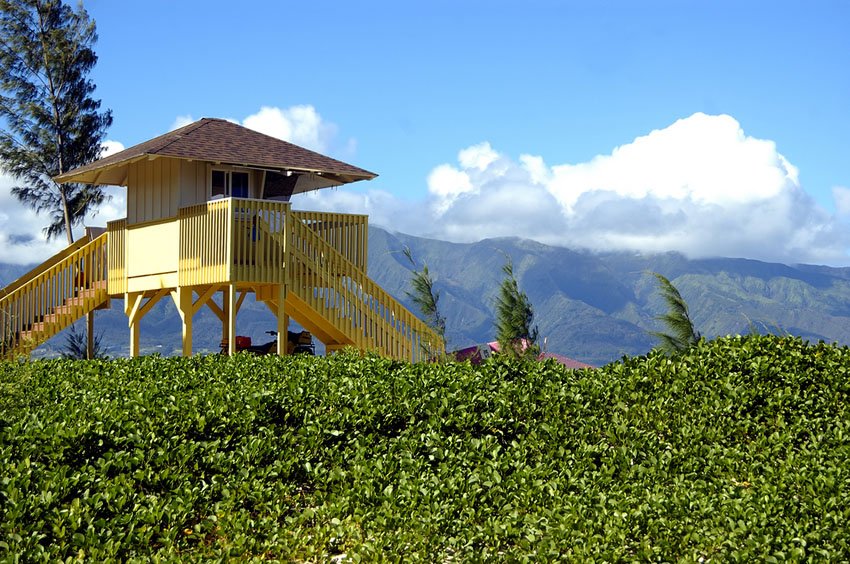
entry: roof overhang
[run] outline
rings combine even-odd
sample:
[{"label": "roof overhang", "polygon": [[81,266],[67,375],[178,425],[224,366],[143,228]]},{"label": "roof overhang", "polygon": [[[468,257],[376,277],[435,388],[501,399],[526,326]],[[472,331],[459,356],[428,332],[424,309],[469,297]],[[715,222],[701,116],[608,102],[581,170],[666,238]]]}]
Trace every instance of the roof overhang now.
[{"label": "roof overhang", "polygon": [[[196,160],[170,156],[148,155],[143,155],[90,168],[73,170],[52,178],[58,183],[74,183],[98,185],[127,186],[130,165],[136,162],[147,159],[152,160],[161,158],[174,159],[188,162]],[[305,175],[310,178],[309,188],[299,190],[297,186],[294,193],[298,193],[328,187],[337,186],[362,180],[371,180],[376,175],[368,174],[337,173],[330,171],[293,167],[280,168],[244,163],[214,161],[208,164],[215,166],[235,167],[289,174]]]},{"label": "roof overhang", "polygon": [[176,159],[181,161],[206,163],[213,166],[230,166],[299,175],[298,183],[303,187],[299,192],[375,178],[377,175],[369,171],[225,120],[210,118],[205,118],[54,177],[56,182],[127,186],[130,168],[134,163],[147,159]]}]

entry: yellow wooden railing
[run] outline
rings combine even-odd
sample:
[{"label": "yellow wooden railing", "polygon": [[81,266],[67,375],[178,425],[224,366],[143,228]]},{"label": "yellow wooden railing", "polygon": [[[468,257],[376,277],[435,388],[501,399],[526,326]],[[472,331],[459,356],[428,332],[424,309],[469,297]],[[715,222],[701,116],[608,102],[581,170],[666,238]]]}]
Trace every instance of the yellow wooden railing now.
[{"label": "yellow wooden railing", "polygon": [[127,289],[126,250],[126,218],[107,223],[108,242],[107,257],[108,281],[108,291],[110,295],[119,295],[125,293]]},{"label": "yellow wooden railing", "polygon": [[283,234],[289,204],[279,202],[242,199],[224,199],[179,209],[179,282],[181,286],[222,283],[233,281],[246,281],[260,283],[284,283],[285,249]]},{"label": "yellow wooden railing", "polygon": [[368,236],[368,217],[363,215],[315,212],[291,211],[288,203],[258,200],[228,198],[179,209],[179,285],[199,285],[239,281],[275,284],[284,283],[286,258],[286,236],[285,225],[287,221],[300,221],[356,266],[365,270],[367,262]]},{"label": "yellow wooden railing", "polygon": [[[180,286],[195,286],[241,282],[266,285],[286,284],[291,292],[316,314],[314,322],[332,327],[340,342],[347,342],[363,350],[374,349],[386,355],[413,361],[430,359],[443,351],[444,344],[438,335],[367,276],[368,218],[364,215],[299,211],[292,211],[288,203],[269,201],[228,198],[182,208],[178,211],[178,240],[177,281]],[[109,223],[109,290],[114,296],[127,290],[127,262],[137,258],[125,256],[126,222]]]},{"label": "yellow wooden railing", "polygon": [[413,362],[432,359],[444,351],[444,344],[438,335],[367,276],[366,272],[350,261],[326,241],[308,223],[293,220],[287,226],[289,290],[316,312],[321,319],[332,324],[336,330],[350,338],[354,346],[362,350],[374,349],[388,356],[407,359]]},{"label": "yellow wooden railing", "polygon": [[184,286],[229,282],[231,273],[231,215],[230,200],[225,199],[182,208],[178,212],[179,230],[179,285]]},{"label": "yellow wooden railing", "polygon": [[291,211],[291,218],[300,221],[314,232],[349,261],[362,270],[367,270],[368,230],[368,216],[364,215],[303,211]]},{"label": "yellow wooden railing", "polygon": [[5,357],[15,353],[26,354],[43,341],[59,332],[106,299],[106,283],[107,267],[106,246],[108,234],[104,233],[92,241],[80,241],[57,255],[6,288],[0,300],[0,353]]},{"label": "yellow wooden railing", "polygon": [[232,279],[267,284],[280,284],[285,282],[286,246],[284,228],[289,210],[289,203],[269,201],[240,199],[232,199],[232,250],[233,266]]}]

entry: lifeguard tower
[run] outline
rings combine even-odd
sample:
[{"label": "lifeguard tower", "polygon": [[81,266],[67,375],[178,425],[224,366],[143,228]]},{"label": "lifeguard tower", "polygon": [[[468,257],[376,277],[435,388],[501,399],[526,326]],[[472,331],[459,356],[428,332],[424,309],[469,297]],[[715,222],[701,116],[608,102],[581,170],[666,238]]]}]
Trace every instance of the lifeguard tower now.
[{"label": "lifeguard tower", "polygon": [[206,118],[56,177],[57,182],[124,186],[127,190],[127,218],[108,223],[106,230],[88,230],[86,236],[0,291],[0,351],[5,357],[29,354],[34,348],[93,310],[107,306],[111,298],[123,298],[130,329],[130,355],[138,356],[140,319],[162,298],[172,298],[182,320],[182,355],[192,355],[192,318],[203,307],[208,307],[222,322],[222,338],[234,353],[235,318],[247,294],[252,293],[277,316],[278,354],[284,354],[290,317],[321,341],[329,352],[348,346],[410,361],[425,360],[444,350],[442,339],[367,276],[368,218],[363,215],[292,210],[288,199],[294,194],[375,178],[373,173],[227,121]]}]

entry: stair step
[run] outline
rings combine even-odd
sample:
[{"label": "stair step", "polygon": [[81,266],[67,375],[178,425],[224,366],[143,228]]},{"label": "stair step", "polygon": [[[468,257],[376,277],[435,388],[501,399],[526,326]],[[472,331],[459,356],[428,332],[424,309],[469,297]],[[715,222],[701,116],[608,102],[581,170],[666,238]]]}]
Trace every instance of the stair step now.
[{"label": "stair step", "polygon": [[83,313],[79,311],[79,308],[72,308],[69,306],[61,306],[52,313],[43,316],[42,321],[43,322],[49,325],[57,324],[61,324],[66,321],[71,321],[77,318]]},{"label": "stair step", "polygon": [[78,291],[76,297],[81,298],[95,298],[105,293],[105,291],[101,289],[92,288],[90,289],[83,289]]},{"label": "stair step", "polygon": [[[25,276],[27,283],[36,280],[41,274],[55,272],[55,279],[67,283],[69,275],[74,275],[74,287],[67,288],[75,294],[65,299],[60,305],[21,320],[25,325],[25,329],[12,337],[13,345],[10,350],[4,350],[3,357],[29,354],[33,349],[94,309],[108,308],[110,304],[108,293],[108,283],[105,278],[93,280],[88,277],[104,273],[94,269],[91,259],[81,250],[93,241],[79,241],[57,254]],[[95,247],[95,252],[105,251],[106,237],[102,235],[97,238],[99,246]],[[44,299],[50,299],[55,296],[52,289],[45,287]],[[23,287],[21,282],[14,287],[14,291]],[[82,265],[93,266],[89,269],[81,270]],[[40,296],[34,305],[40,305]],[[54,274],[50,274],[47,279],[49,281]],[[6,287],[7,292],[13,291]]]},{"label": "stair step", "polygon": [[35,343],[37,343],[42,332],[34,331],[21,331],[19,338],[19,343],[25,343],[28,341]]},{"label": "stair step", "polygon": [[97,294],[91,295],[80,295],[75,297],[69,298],[64,301],[65,305],[81,307],[81,306],[85,306],[95,301],[99,302]]},{"label": "stair step", "polygon": [[67,316],[72,315],[76,315],[76,313],[79,309],[79,306],[68,304],[58,306],[54,309],[52,314],[47,315]]}]

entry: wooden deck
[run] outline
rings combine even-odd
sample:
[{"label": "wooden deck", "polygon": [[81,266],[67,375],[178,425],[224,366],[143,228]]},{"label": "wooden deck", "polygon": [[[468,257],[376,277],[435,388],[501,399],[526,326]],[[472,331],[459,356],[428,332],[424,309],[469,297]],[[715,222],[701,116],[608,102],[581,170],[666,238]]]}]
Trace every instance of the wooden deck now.
[{"label": "wooden deck", "polygon": [[[287,202],[229,198],[181,208],[175,218],[131,225],[125,220],[111,222],[95,247],[77,245],[50,260],[42,269],[3,291],[16,298],[3,297],[2,314],[16,321],[2,336],[11,340],[4,350],[30,351],[34,345],[20,346],[21,336],[47,338],[108,297],[123,298],[131,330],[131,355],[139,352],[139,321],[160,299],[171,296],[183,321],[183,354],[192,354],[192,317],[205,305],[222,321],[222,339],[234,343],[235,317],[247,293],[254,293],[278,318],[278,331],[285,336],[290,317],[315,334],[332,351],[348,346],[364,350],[373,350],[390,357],[414,361],[431,359],[443,352],[444,343],[435,333],[367,276],[368,218],[363,215],[293,211]],[[51,322],[62,317],[63,327]],[[222,296],[218,304],[213,298],[220,292]],[[71,279],[80,280],[74,288]]]}]

